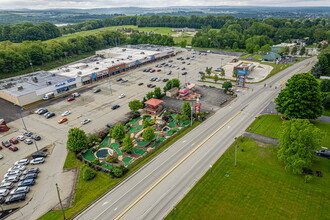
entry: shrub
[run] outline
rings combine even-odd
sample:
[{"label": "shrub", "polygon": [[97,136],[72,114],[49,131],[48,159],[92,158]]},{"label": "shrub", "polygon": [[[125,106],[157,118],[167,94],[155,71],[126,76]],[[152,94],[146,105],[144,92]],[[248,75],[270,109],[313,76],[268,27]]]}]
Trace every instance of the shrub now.
[{"label": "shrub", "polygon": [[141,118],[143,118],[144,121],[145,119],[152,116],[150,115],[145,115]]},{"label": "shrub", "polygon": [[110,163],[117,163],[118,161],[118,157],[115,153],[114,155],[113,153],[112,158],[109,154],[106,158],[106,161]]},{"label": "shrub", "polygon": [[90,168],[85,164],[84,164],[81,169],[82,173],[83,180],[87,181],[91,180],[96,176],[96,172]]},{"label": "shrub", "polygon": [[101,164],[99,159],[97,157],[92,163],[96,165],[100,165]]},{"label": "shrub", "polygon": [[110,171],[110,175],[113,177],[119,178],[123,176],[128,170],[127,168],[121,165],[120,167],[115,167]]}]

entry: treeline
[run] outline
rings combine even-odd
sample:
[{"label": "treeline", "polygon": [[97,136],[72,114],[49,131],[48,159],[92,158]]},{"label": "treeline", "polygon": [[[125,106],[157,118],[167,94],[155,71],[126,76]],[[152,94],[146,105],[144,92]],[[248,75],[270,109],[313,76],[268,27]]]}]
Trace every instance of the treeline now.
[{"label": "treeline", "polygon": [[110,47],[125,44],[147,44],[170,45],[174,44],[173,38],[169,36],[163,36],[159,34],[151,34],[149,35],[145,34],[133,35],[130,39],[123,33],[115,31],[107,31],[96,35],[80,36],[63,41],[52,40],[44,42],[40,41],[25,41],[19,45],[11,43],[10,41],[5,41],[0,43],[0,74],[7,74],[17,72],[28,68],[32,65],[41,65],[51,61],[59,60],[63,58]]},{"label": "treeline", "polygon": [[38,25],[34,25],[31,23],[22,23],[24,24],[10,25],[1,25],[0,28],[0,41],[9,41],[17,43],[24,41],[33,41],[40,40],[42,41],[55,38],[61,36],[60,30],[53,24],[49,23],[43,23]]},{"label": "treeline", "polygon": [[[312,74],[317,78],[320,78],[320,76],[330,76],[330,46],[328,46],[328,47],[321,51],[320,55],[318,57],[318,61],[314,66],[312,70]],[[330,88],[329,89],[330,91]]]},{"label": "treeline", "polygon": [[318,43],[319,42],[326,39],[330,40],[329,22],[325,19],[305,20],[296,20],[290,21],[290,19],[267,19],[263,20],[249,19],[234,19],[238,22],[227,21],[220,30],[214,30],[211,25],[207,26],[203,26],[201,31],[196,34],[192,40],[192,45],[198,47],[229,49],[246,49],[248,53],[258,52],[263,46],[276,44],[284,42],[292,42],[294,38],[298,41],[303,40],[308,44]]}]

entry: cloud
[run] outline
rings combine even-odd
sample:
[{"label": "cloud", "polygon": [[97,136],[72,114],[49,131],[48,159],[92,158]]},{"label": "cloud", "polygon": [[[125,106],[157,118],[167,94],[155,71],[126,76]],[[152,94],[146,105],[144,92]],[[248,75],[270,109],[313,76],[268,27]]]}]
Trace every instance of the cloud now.
[{"label": "cloud", "polygon": [[129,6],[140,7],[155,7],[178,6],[220,6],[224,5],[239,6],[273,6],[277,7],[306,6],[330,6],[330,1],[326,0],[277,0],[246,0],[234,1],[226,0],[228,1],[210,0],[179,0],[173,1],[155,0],[151,1],[143,0],[79,0],[51,0],[53,1],[45,0],[13,0],[15,1],[7,0],[0,0],[1,9],[16,9],[21,8],[38,9],[61,8],[79,8],[83,9],[94,8],[125,7],[131,7]]}]

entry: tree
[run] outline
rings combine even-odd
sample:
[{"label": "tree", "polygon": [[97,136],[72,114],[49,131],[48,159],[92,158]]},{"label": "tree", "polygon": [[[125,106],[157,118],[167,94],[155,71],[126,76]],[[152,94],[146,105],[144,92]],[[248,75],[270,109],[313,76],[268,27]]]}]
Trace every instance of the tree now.
[{"label": "tree", "polygon": [[277,104],[276,110],[281,113],[287,118],[294,119],[314,119],[318,117],[322,114],[323,109],[322,104],[322,98],[320,90],[320,86],[312,74],[308,73],[303,73],[292,76],[287,82],[286,88],[281,91],[278,96],[275,100],[276,106]]},{"label": "tree", "polygon": [[67,148],[69,150],[74,152],[78,152],[85,149],[88,145],[88,139],[84,131],[79,129],[80,128],[71,128],[68,133]]},{"label": "tree", "polygon": [[191,107],[190,102],[187,101],[183,103],[181,111],[181,114],[187,116],[189,119],[191,116]]},{"label": "tree", "polygon": [[304,47],[302,47],[299,53],[300,57],[301,56],[305,55],[306,51],[306,48]]},{"label": "tree", "polygon": [[180,83],[179,79],[175,78],[174,79],[167,81],[167,82],[163,89],[164,91],[165,92],[175,87],[180,87]]},{"label": "tree", "polygon": [[217,81],[221,80],[220,79],[218,75],[216,74],[214,77],[214,82],[217,83]]},{"label": "tree", "polygon": [[313,125],[306,119],[293,119],[289,121],[285,121],[282,126],[282,132],[279,139],[279,149],[277,155],[280,161],[285,162],[285,169],[292,172],[296,174],[302,174],[302,168],[306,168],[311,166],[312,162],[315,157],[315,152],[313,151],[321,146],[319,141],[320,135],[320,130]]},{"label": "tree", "polygon": [[186,40],[182,40],[179,44],[181,48],[186,48],[187,44],[187,41]]},{"label": "tree", "polygon": [[293,56],[297,55],[297,53],[298,49],[295,45],[292,49],[291,53]]},{"label": "tree", "polygon": [[201,80],[204,81],[205,81],[206,77],[204,73],[202,74],[201,75]]},{"label": "tree", "polygon": [[214,67],[206,67],[205,71],[207,75],[208,74],[210,76],[212,72],[212,68]]},{"label": "tree", "polygon": [[231,87],[232,89],[232,83],[228,81],[226,83],[225,81],[222,85],[222,89],[223,87],[224,89],[225,94]]},{"label": "tree", "polygon": [[82,171],[82,176],[83,180],[87,181],[91,180],[96,176],[96,172],[92,169],[90,168],[85,164],[84,164],[81,169]]},{"label": "tree", "polygon": [[128,105],[129,105],[130,110],[134,113],[138,110],[142,108],[143,108],[143,103],[141,101],[137,100],[132,100],[134,101],[130,101]]},{"label": "tree", "polygon": [[162,95],[160,87],[156,87],[154,90],[155,99],[156,98],[158,99],[161,98]]},{"label": "tree", "polygon": [[152,141],[155,137],[155,133],[153,128],[151,127],[147,127],[143,132],[142,136],[144,140],[148,142]]},{"label": "tree", "polygon": [[323,79],[320,84],[320,88],[321,92],[330,92],[330,79]]},{"label": "tree", "polygon": [[122,150],[124,152],[131,153],[134,146],[133,140],[130,136],[129,134],[126,134],[125,138],[123,140],[123,146],[124,146]]},{"label": "tree", "polygon": [[122,140],[125,136],[126,133],[125,130],[124,126],[120,123],[116,124],[114,128],[111,131],[111,137],[115,139],[117,141],[118,141]]},{"label": "tree", "polygon": [[221,77],[225,77],[225,71],[222,67],[220,70],[220,73]]},{"label": "tree", "polygon": [[148,100],[155,97],[155,93],[152,91],[151,91],[147,93],[146,96],[146,97]]}]

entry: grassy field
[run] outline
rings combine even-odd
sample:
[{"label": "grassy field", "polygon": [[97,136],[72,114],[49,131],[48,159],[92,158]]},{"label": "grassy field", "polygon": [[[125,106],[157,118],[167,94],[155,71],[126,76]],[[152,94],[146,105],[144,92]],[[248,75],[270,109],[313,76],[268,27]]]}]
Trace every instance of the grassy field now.
[{"label": "grassy field", "polygon": [[276,147],[258,143],[250,139],[242,138],[238,139],[237,167],[234,167],[234,146],[233,144],[176,207],[170,212],[166,219],[204,219],[213,220],[222,219],[226,220],[239,219],[251,219],[255,220],[274,219],[278,220],[295,219],[329,219],[328,209],[330,202],[330,189],[328,186],[330,179],[330,164],[328,159],[322,158],[317,158],[312,170],[320,170],[324,173],[324,178],[314,177],[310,183],[304,183],[304,177],[286,172],[283,167],[278,161],[276,157]]},{"label": "grassy field", "polygon": [[[246,131],[262,135],[267,136],[274,138],[279,138],[281,130],[281,126],[283,121],[279,115],[266,114],[266,115],[259,116],[247,129]],[[326,122],[312,120],[311,122],[318,128],[322,131],[321,146],[326,147],[330,148],[330,123]]]},{"label": "grassy field", "polygon": [[[93,180],[89,181],[84,181],[80,175],[77,185],[76,193],[73,207],[65,210],[65,214],[67,219],[71,219],[73,217],[91,203],[108,191],[125,178],[132,173],[149,161],[187,133],[192,129],[199,125],[199,122],[194,122],[192,126],[181,130],[173,137],[168,139],[163,142],[162,146],[156,148],[145,156],[140,158],[131,164],[129,166],[129,171],[124,177],[116,179],[111,178],[107,175],[101,172],[97,172],[97,176]],[[64,168],[68,168],[77,167],[81,167],[82,163],[76,160],[73,153],[68,153],[64,166]],[[56,210],[47,213],[38,220],[58,220],[62,219],[62,214],[60,210]]]}]

